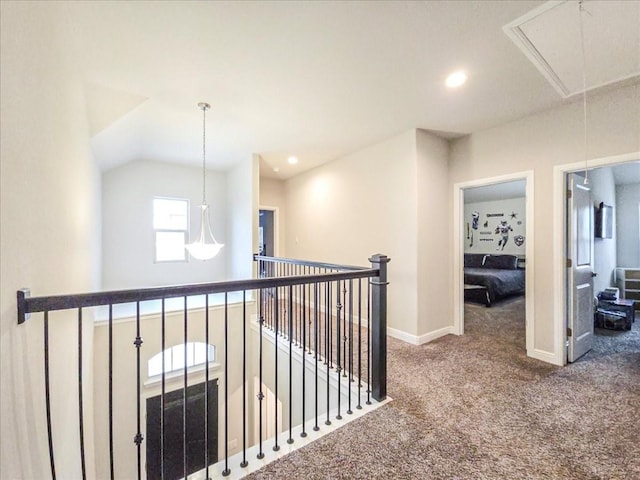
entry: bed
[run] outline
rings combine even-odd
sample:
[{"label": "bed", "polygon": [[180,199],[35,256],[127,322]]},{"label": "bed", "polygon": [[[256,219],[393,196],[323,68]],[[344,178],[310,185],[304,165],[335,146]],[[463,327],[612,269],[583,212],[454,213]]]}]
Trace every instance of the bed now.
[{"label": "bed", "polygon": [[525,290],[525,270],[523,266],[523,260],[514,255],[464,254],[464,270],[465,300],[482,301],[488,308],[497,300],[513,295],[522,295]]}]

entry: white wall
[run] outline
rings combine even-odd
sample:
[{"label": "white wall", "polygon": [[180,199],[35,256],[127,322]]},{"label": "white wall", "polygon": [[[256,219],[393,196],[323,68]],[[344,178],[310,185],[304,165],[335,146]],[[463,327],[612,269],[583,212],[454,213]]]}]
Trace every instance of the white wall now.
[{"label": "white wall", "polygon": [[292,178],[286,182],[286,207],[287,217],[286,234],[287,256],[301,259],[367,266],[369,255],[381,253],[392,258],[388,268],[390,284],[388,288],[388,327],[414,336],[418,335],[417,316],[417,251],[418,231],[417,227],[416,134],[414,129],[387,140]]},{"label": "white wall", "polygon": [[[29,479],[50,478],[45,418],[42,328],[42,315],[35,315],[23,325],[16,325],[16,289],[30,287],[34,295],[90,291],[98,287],[99,272],[100,178],[89,148],[89,135],[82,85],[72,66],[67,35],[70,30],[61,5],[53,2],[1,2],[0,103],[1,142],[0,263],[0,479]],[[77,317],[59,312],[51,315],[51,384],[53,399],[57,478],[80,478],[77,400]],[[93,478],[92,380],[88,374],[84,379],[85,433],[88,477]],[[93,331],[91,318],[87,315],[85,323],[91,327],[84,330],[84,369],[91,370]]]},{"label": "white wall", "polygon": [[631,268],[640,268],[640,184],[628,184],[616,186],[616,195],[617,199],[616,210],[617,242],[618,256],[617,266]]},{"label": "white wall", "polygon": [[[598,274],[594,279],[594,295],[606,288],[614,285],[615,281],[615,269],[617,264],[616,239],[617,236],[615,218],[613,228],[613,238],[594,238],[594,272]],[[589,180],[591,191],[591,199],[594,209],[599,207],[600,201],[613,207],[614,211],[617,211],[616,202],[616,190],[614,182],[613,172],[610,167],[604,167],[589,172]]]},{"label": "white wall", "polygon": [[[418,312],[417,343],[428,341],[450,332],[448,328],[452,326],[452,318],[451,303],[441,301],[449,296],[452,271],[449,261],[452,253],[452,247],[447,234],[451,222],[449,214],[452,200],[447,183],[449,146],[447,141],[429,132],[417,129],[416,134],[416,153],[417,223],[418,236],[416,245],[417,253],[417,290]],[[406,248],[413,248],[413,243],[404,238]],[[393,269],[393,263],[388,268]]]},{"label": "white wall", "polygon": [[286,202],[286,186],[284,181],[276,179],[260,178],[260,198],[259,202],[260,206],[277,207],[277,226],[276,235],[277,240],[275,256],[286,257],[286,223],[287,219]]},{"label": "white wall", "polygon": [[185,198],[190,202],[190,241],[194,240],[200,229],[200,206],[202,202],[202,172],[200,168],[150,161],[135,161],[107,171],[103,174],[103,226],[102,233],[103,289],[107,290],[214,281],[227,279],[226,258],[233,256],[234,243],[227,241],[227,195],[226,174],[209,170],[207,174],[207,201],[210,206],[210,216],[212,229],[217,241],[226,245],[219,254],[211,260],[201,261],[188,256],[188,262],[155,262],[155,240],[153,226],[153,198],[158,197]]},{"label": "white wall", "polygon": [[[554,289],[563,287],[554,285],[554,268],[562,268],[553,264],[551,245],[554,238],[562,235],[562,231],[554,231],[551,212],[563,206],[555,206],[553,200],[554,183],[553,166],[584,161],[582,138],[582,105],[575,102],[500,126],[470,135],[452,142],[449,180],[451,184],[530,170],[534,172],[535,179],[534,206],[535,278],[534,283],[535,305],[535,316],[534,347],[551,359],[558,359],[562,353],[555,351],[559,343],[554,341],[554,297],[560,294]],[[633,85],[589,97],[588,109],[589,127],[588,158],[599,158],[638,151],[640,147],[640,85]]]},{"label": "white wall", "polygon": [[228,239],[224,242],[227,246],[232,247],[227,255],[227,267],[230,279],[247,279],[253,277],[253,254],[258,252],[258,231],[259,170],[257,157],[250,157],[239,162],[237,166],[227,173],[227,196],[228,212],[227,223]]},{"label": "white wall", "polygon": [[[524,236],[526,241],[526,197],[506,199],[482,202],[464,203],[464,253],[506,254],[517,255],[525,255],[525,243],[518,246],[513,239],[518,235]],[[498,243],[502,236],[494,232],[501,220],[506,220],[513,230],[509,232],[509,238],[504,249],[498,249]],[[472,214],[477,211],[480,215],[477,229],[473,230]],[[504,216],[487,216],[500,213]],[[512,213],[516,214],[516,218],[511,218]],[[473,245],[470,239],[473,234]]]}]

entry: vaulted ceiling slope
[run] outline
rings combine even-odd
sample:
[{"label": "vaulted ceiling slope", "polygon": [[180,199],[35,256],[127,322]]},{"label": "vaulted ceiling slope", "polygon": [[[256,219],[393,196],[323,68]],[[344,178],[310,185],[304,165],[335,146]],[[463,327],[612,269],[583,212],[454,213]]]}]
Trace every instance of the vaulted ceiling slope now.
[{"label": "vaulted ceiling slope", "polygon": [[[261,155],[271,174],[284,178],[413,128],[423,128],[454,137],[490,127],[566,102],[505,33],[502,28],[545,2],[537,1],[436,1],[414,2],[385,1],[249,2],[122,2],[69,2],[64,4],[74,54],[86,84],[92,122],[92,148],[103,170],[140,158],[197,165],[201,158],[201,116],[196,103],[207,100],[213,107],[207,116],[207,153],[209,166],[223,170],[255,153]],[[465,69],[470,79],[458,90],[447,90],[443,79],[455,69]],[[301,160],[296,167],[287,166],[286,159],[293,154]]]}]

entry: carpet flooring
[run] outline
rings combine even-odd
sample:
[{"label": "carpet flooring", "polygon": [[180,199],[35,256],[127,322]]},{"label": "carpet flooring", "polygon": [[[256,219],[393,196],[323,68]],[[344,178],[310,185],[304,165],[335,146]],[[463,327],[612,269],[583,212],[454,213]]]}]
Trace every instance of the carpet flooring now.
[{"label": "carpet flooring", "polygon": [[388,344],[388,392],[394,401],[246,477],[254,479],[640,479],[640,321],[636,321],[631,331],[616,332],[597,330],[595,348],[576,363],[560,368],[527,357],[525,351],[524,301],[520,298],[504,301],[490,308],[472,304],[465,304],[465,336],[450,335],[421,346],[413,346],[390,338]]}]

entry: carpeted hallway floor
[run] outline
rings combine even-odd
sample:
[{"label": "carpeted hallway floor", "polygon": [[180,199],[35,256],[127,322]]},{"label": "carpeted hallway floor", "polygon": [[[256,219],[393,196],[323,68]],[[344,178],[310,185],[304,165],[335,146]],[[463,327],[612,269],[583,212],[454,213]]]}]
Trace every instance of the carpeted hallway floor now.
[{"label": "carpeted hallway floor", "polygon": [[460,337],[449,335],[426,345],[414,346],[389,338],[388,392],[393,402],[262,469],[246,478],[262,479],[640,479],[640,321],[636,321],[631,332],[598,331],[595,349],[578,362],[561,369],[525,356],[524,301],[516,298],[489,308],[468,304],[465,308],[466,335]]}]

